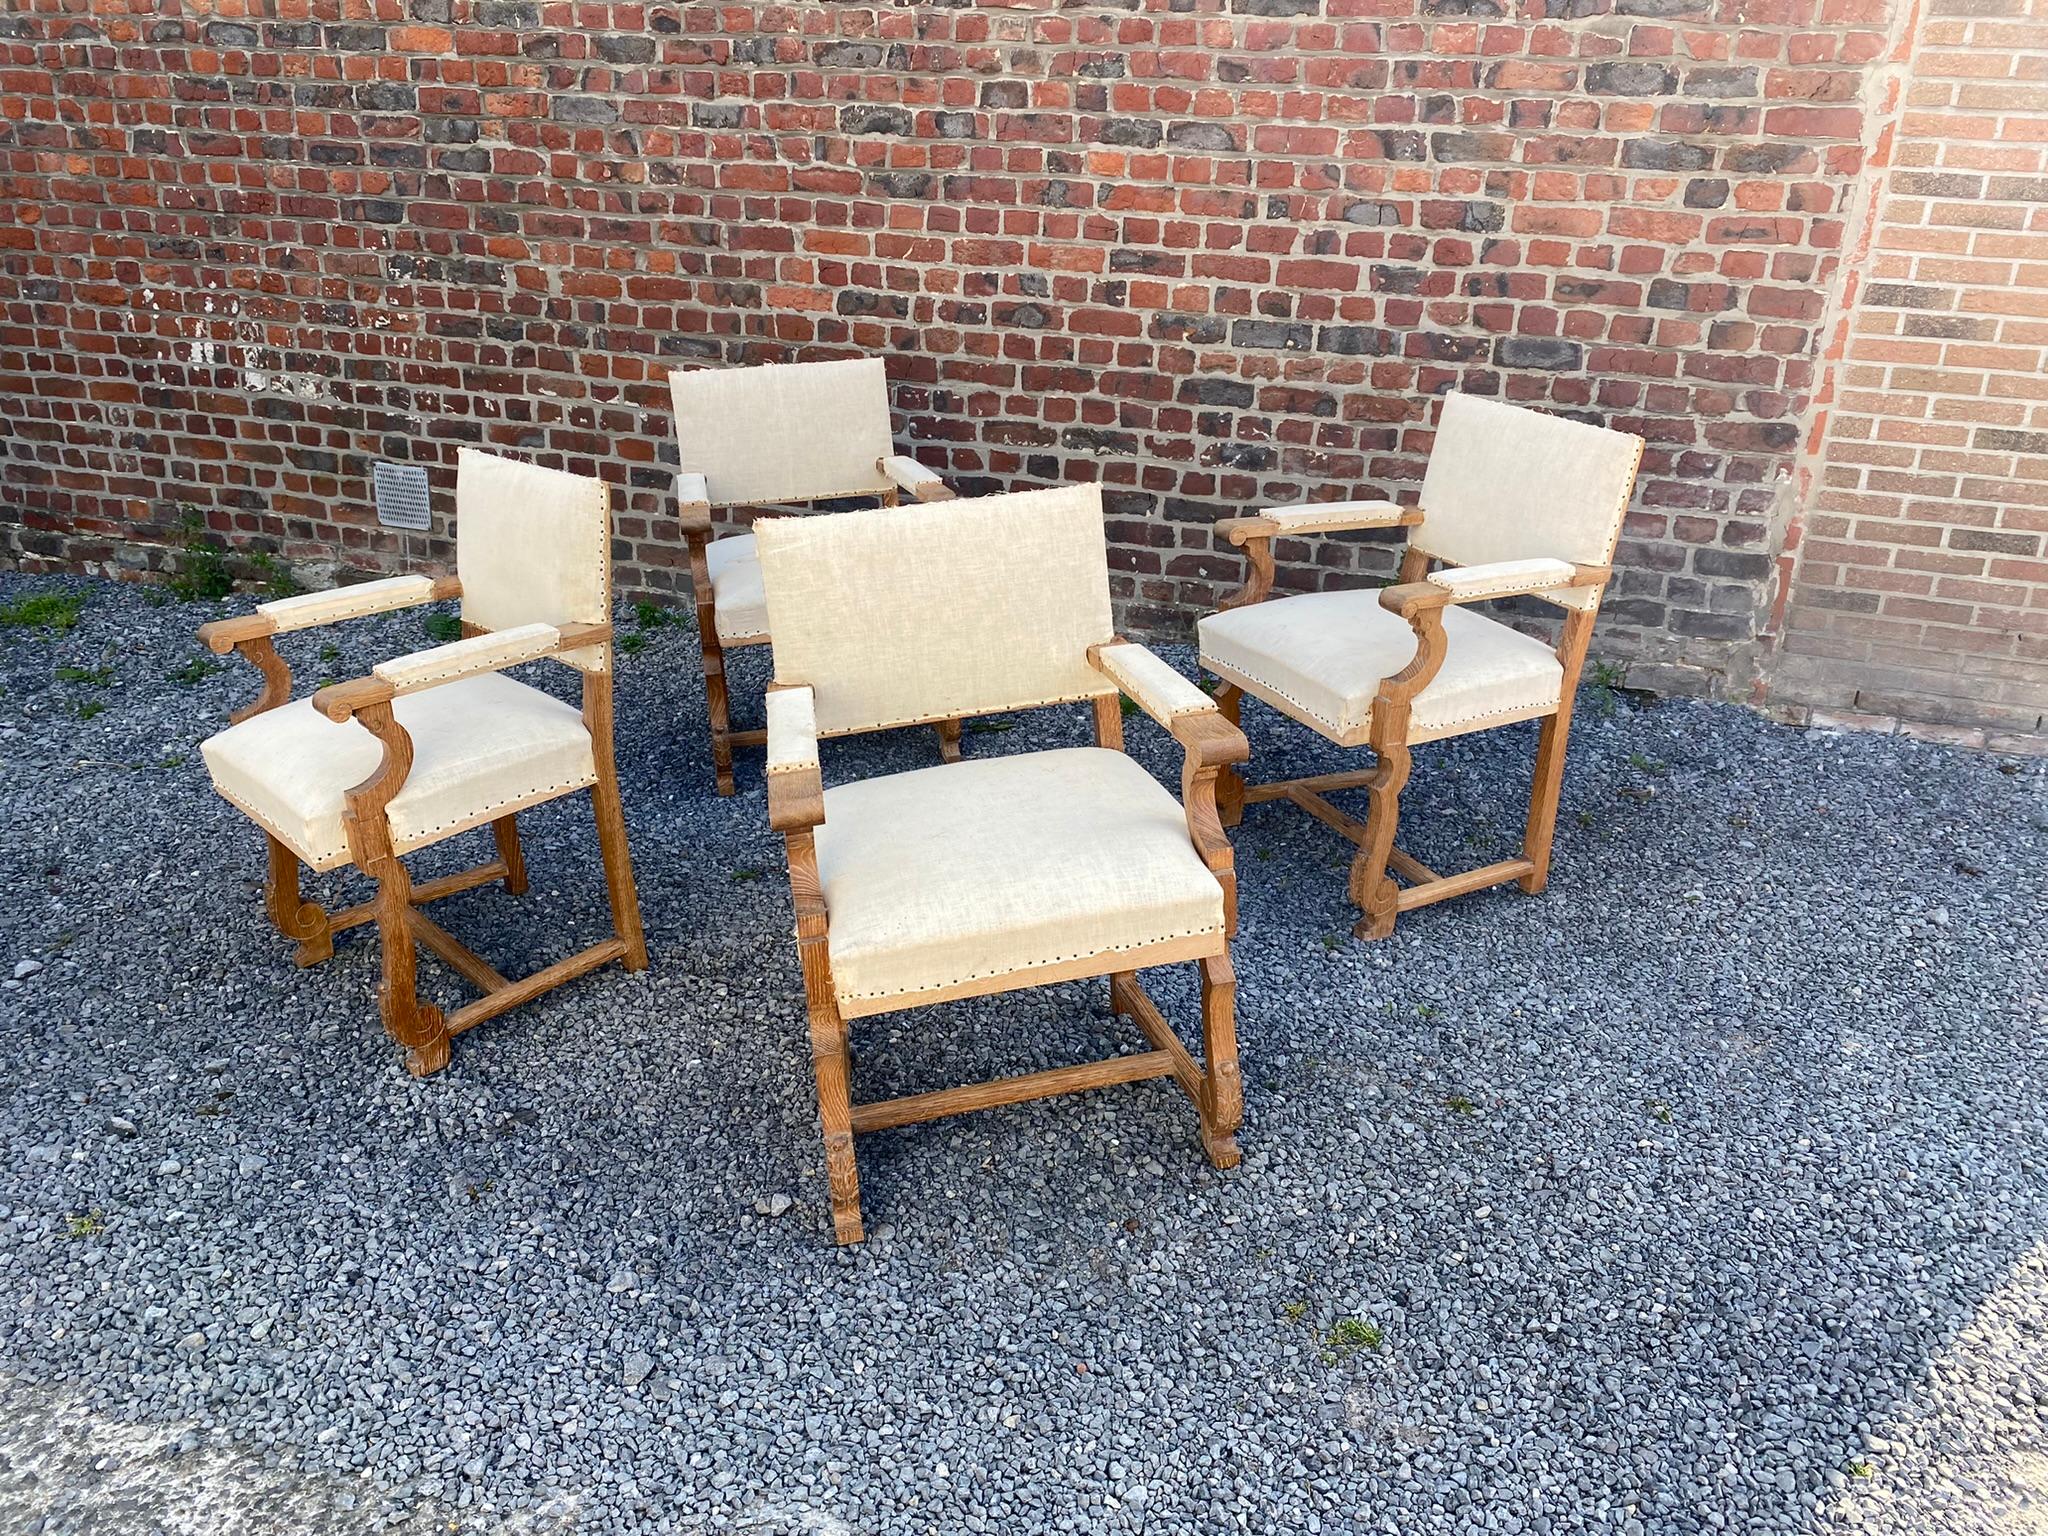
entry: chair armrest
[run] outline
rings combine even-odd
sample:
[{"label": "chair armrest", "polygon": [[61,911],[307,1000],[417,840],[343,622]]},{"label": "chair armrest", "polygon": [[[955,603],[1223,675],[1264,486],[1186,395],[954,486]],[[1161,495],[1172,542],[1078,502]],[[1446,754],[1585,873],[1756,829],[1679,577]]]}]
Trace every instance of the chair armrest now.
[{"label": "chair armrest", "polygon": [[674,488],[678,509],[678,517],[684,533],[709,534],[711,527],[711,516],[708,486],[704,475],[694,472],[680,472],[675,477]]},{"label": "chair armrest", "polygon": [[1112,681],[1153,720],[1172,733],[1177,722],[1186,716],[1219,711],[1215,701],[1146,647],[1125,641],[1089,647],[1089,662]]},{"label": "chair armrest", "polygon": [[919,502],[953,499],[953,493],[938,474],[911,457],[903,455],[890,455],[879,460],[878,467],[899,490],[909,493]]},{"label": "chair armrest", "polygon": [[1375,500],[1305,504],[1265,509],[1254,516],[1220,521],[1215,525],[1233,545],[1242,546],[1253,541],[1281,535],[1420,525],[1425,519],[1421,508],[1403,507],[1391,501]]},{"label": "chair armrest", "polygon": [[785,833],[800,831],[822,824],[825,819],[813,690],[807,686],[771,687],[766,697],[766,774],[771,828]]},{"label": "chair armrest", "polygon": [[1223,716],[1216,702],[1144,646],[1118,641],[1089,647],[1088,660],[1153,719],[1166,728],[1183,749],[1182,804],[1191,843],[1224,890],[1227,933],[1236,931],[1236,885],[1233,853],[1221,821],[1217,799],[1217,775],[1228,766],[1250,760],[1249,742],[1239,727]]},{"label": "chair armrest", "polygon": [[1611,566],[1575,565],[1558,559],[1543,558],[1451,568],[1433,573],[1421,581],[1391,586],[1381,590],[1381,606],[1412,621],[1417,612],[1505,596],[1539,594],[1566,588],[1600,586],[1611,577]]},{"label": "chair armrest", "polygon": [[1564,587],[1587,585],[1607,579],[1607,567],[1580,567],[1561,559],[1539,558],[1442,569],[1430,574],[1425,580],[1450,592],[1455,603],[1493,597],[1533,593]]},{"label": "chair armrest", "polygon": [[460,578],[408,575],[274,600],[261,604],[250,614],[209,622],[198,630],[199,639],[215,654],[223,654],[246,641],[406,608],[461,595]]},{"label": "chair armrest", "polygon": [[611,625],[576,624],[561,626],[531,624],[467,638],[377,664],[370,676],[330,686],[315,693],[312,702],[315,710],[335,722],[345,722],[359,711],[459,679],[500,670],[545,656],[576,650],[610,641]]}]

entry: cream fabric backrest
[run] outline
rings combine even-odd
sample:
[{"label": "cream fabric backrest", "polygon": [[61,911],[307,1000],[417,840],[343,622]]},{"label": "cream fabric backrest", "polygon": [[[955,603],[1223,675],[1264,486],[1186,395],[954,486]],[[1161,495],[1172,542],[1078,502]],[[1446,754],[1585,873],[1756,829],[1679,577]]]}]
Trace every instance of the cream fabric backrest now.
[{"label": "cream fabric backrest", "polygon": [[675,370],[669,373],[682,471],[703,474],[713,506],[781,504],[842,496],[879,494],[892,486],[878,464],[893,451],[885,366],[879,358],[724,369]]},{"label": "cream fabric backrest", "polygon": [[1100,486],[1072,486],[892,509],[764,519],[755,524],[778,684],[809,684],[815,691],[820,736],[1098,697],[1115,687],[1087,662],[1087,648],[1113,638]]},{"label": "cream fabric backrest", "polygon": [[[1425,517],[1411,542],[1437,557],[1465,566],[1546,556],[1591,565],[1610,565],[1644,445],[1639,437],[1471,395],[1453,393],[1445,399],[1419,500]],[[1567,606],[1590,607],[1598,603],[1597,589],[1578,589],[1555,593],[1551,599]]]},{"label": "cream fabric backrest", "polygon": [[[469,623],[494,632],[531,624],[607,623],[611,608],[610,489],[603,481],[464,448],[457,459],[457,572],[463,585],[462,618]],[[585,671],[602,671],[608,665],[609,647],[597,645],[560,658]]]}]

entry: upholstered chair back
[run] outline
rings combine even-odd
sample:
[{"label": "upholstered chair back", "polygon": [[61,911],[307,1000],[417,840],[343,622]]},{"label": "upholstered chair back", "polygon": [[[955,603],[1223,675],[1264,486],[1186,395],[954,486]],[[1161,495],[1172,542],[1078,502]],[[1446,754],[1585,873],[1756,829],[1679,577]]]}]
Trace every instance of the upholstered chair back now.
[{"label": "upholstered chair back", "polygon": [[[1420,497],[1424,520],[1411,542],[1436,557],[1463,566],[1548,556],[1587,565],[1610,565],[1644,444],[1632,435],[1472,395],[1454,393],[1445,398]],[[1561,605],[1591,609],[1599,601],[1597,587],[1544,594]]]},{"label": "upholstered chair back", "polygon": [[1099,697],[1115,689],[1087,660],[1088,646],[1113,639],[1100,487],[1075,486],[827,516],[768,518],[755,523],[778,683],[812,687],[819,735],[834,735]]},{"label": "upholstered chair back", "polygon": [[885,364],[876,358],[725,369],[676,370],[669,373],[682,471],[703,474],[712,506],[782,504],[845,496],[878,495],[892,486],[878,464],[893,452]]},{"label": "upholstered chair back", "polygon": [[[462,619],[484,630],[504,630],[528,624],[607,623],[611,617],[610,490],[604,481],[464,448],[458,458],[456,503],[457,572],[462,584]],[[596,646],[562,654],[561,659],[585,671],[607,670],[609,646]]]}]

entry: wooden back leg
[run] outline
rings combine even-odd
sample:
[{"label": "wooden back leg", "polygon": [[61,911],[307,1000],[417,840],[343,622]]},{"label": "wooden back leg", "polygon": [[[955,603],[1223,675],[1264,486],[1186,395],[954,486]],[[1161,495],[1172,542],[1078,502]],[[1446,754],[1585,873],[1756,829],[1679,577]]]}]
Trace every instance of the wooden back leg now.
[{"label": "wooden back leg", "polygon": [[1516,882],[1524,893],[1536,894],[1545,889],[1553,844],[1570,721],[1570,700],[1568,696],[1558,712],[1541,722],[1523,849],[1524,854],[1534,867]]},{"label": "wooden back leg", "polygon": [[505,865],[505,874],[502,881],[503,887],[509,894],[520,895],[528,890],[528,881],[517,826],[516,815],[508,815],[492,821],[492,828],[500,861]]},{"label": "wooden back leg", "polygon": [[961,739],[963,722],[957,718],[936,723],[935,728],[938,738],[942,761],[946,763],[958,763],[961,759]]},{"label": "wooden back leg", "polygon": [[[1220,823],[1225,829],[1234,828],[1241,823],[1244,808],[1246,784],[1240,769],[1235,765],[1226,764],[1219,768],[1216,779],[1216,800]],[[1241,727],[1242,691],[1235,685],[1226,685],[1214,695],[1220,712],[1231,725]]]},{"label": "wooden back leg", "polygon": [[701,606],[699,629],[716,794],[728,796],[735,794],[729,702],[723,651],[716,637],[715,625],[707,616],[711,609]]}]

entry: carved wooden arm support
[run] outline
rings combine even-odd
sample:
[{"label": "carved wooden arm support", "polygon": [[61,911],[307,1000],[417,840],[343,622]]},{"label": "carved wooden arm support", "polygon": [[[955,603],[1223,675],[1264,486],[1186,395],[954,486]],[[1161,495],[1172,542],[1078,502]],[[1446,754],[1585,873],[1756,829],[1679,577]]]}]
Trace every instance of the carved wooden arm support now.
[{"label": "carved wooden arm support", "polygon": [[290,702],[291,678],[288,666],[275,652],[272,636],[460,596],[461,586],[458,577],[430,578],[422,575],[395,577],[322,592],[301,594],[260,604],[251,614],[213,621],[199,627],[198,637],[215,655],[236,651],[257,668],[264,680],[263,691],[253,703],[230,715],[231,724]]},{"label": "carved wooden arm support", "polygon": [[954,499],[955,493],[943,483],[939,475],[910,456],[890,455],[878,460],[878,468],[900,491],[908,493],[919,503]]},{"label": "carved wooden arm support", "polygon": [[575,624],[560,626],[533,624],[477,635],[378,664],[369,676],[321,689],[312,696],[315,710],[339,724],[400,697],[481,673],[496,671],[544,656],[562,654],[609,642],[613,634],[610,624]]},{"label": "carved wooden arm support", "polygon": [[1232,545],[1246,549],[1247,575],[1245,586],[1219,604],[1224,611],[1264,600],[1271,592],[1275,576],[1272,541],[1276,536],[1384,527],[1412,527],[1421,525],[1425,517],[1421,508],[1403,507],[1389,501],[1349,501],[1270,508],[1254,516],[1219,521],[1214,527]]},{"label": "carved wooden arm support", "polygon": [[779,832],[805,834],[825,820],[813,690],[807,686],[771,685],[766,697],[766,770],[770,826]]}]

